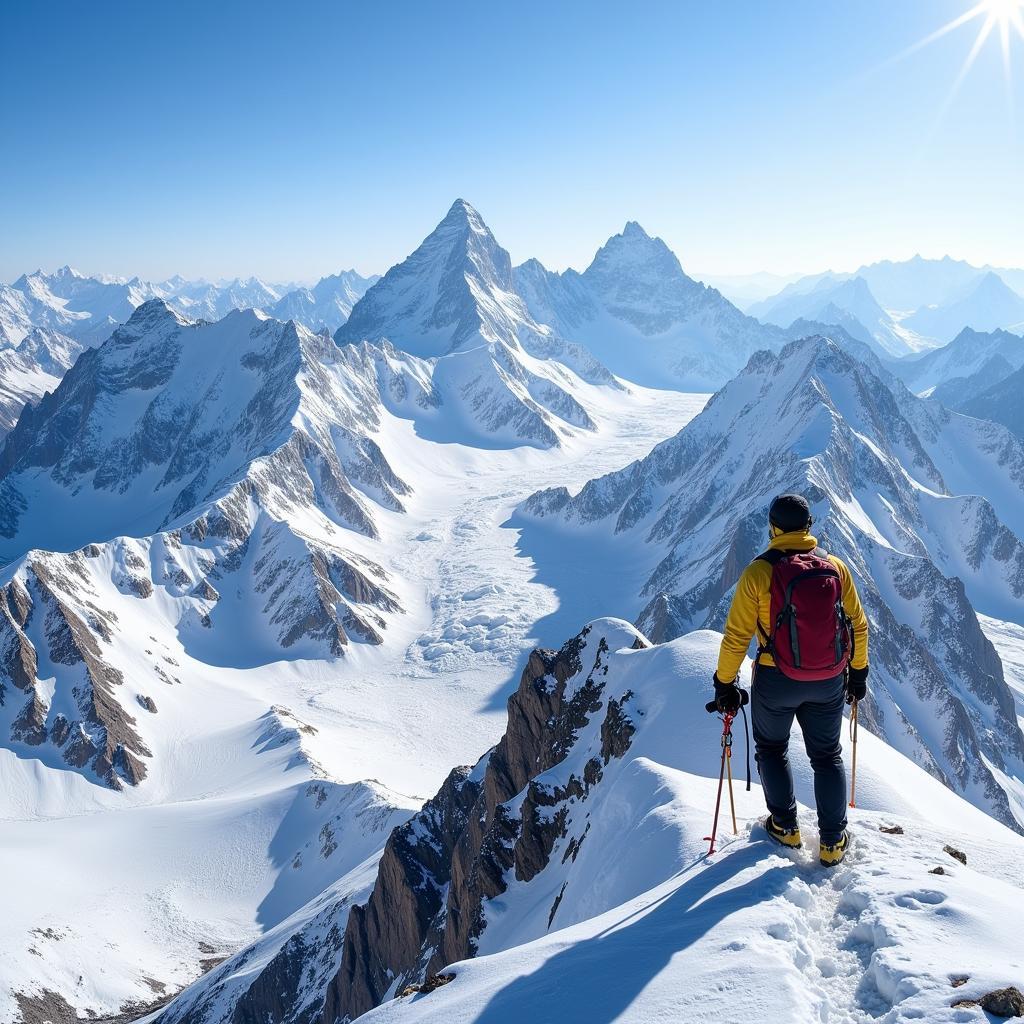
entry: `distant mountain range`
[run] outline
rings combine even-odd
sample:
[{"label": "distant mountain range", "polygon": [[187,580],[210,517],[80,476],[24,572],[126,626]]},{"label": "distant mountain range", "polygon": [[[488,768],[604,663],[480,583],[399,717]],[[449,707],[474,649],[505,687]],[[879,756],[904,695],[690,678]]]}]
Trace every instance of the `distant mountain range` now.
[{"label": "distant mountain range", "polygon": [[752,313],[767,322],[785,326],[800,318],[841,326],[853,336],[866,343],[884,358],[896,358],[907,355],[927,346],[925,340],[907,332],[878,304],[865,278],[858,276],[838,280],[830,276],[817,279],[809,290],[803,292],[794,285],[779,295],[752,306]]},{"label": "distant mountain range", "polygon": [[294,319],[313,330],[335,330],[347,317],[356,300],[378,277],[365,278],[350,270],[323,279],[311,288],[271,285],[254,278],[217,283],[187,280],[179,276],[160,282],[84,276],[67,265],[49,275],[39,271],[24,275],[10,285],[0,285],[0,348],[16,346],[34,325],[62,332],[88,346],[104,341],[116,326],[127,321],[136,307],[153,298],[164,299],[171,308],[192,319],[218,320],[234,309],[256,308],[278,319]]},{"label": "distant mountain range", "polygon": [[[930,260],[917,256],[904,262],[884,261],[862,267],[850,274],[830,272],[807,276],[785,286],[778,293],[747,306],[748,312],[770,323],[789,324],[794,314],[840,324],[858,338],[868,333],[890,357],[898,357],[946,344],[967,327],[985,331],[1000,329],[1019,330],[1024,324],[1024,270],[981,268],[948,258]],[[865,329],[858,331],[855,320]]]},{"label": "distant mountain range", "polygon": [[1008,372],[1024,364],[1024,337],[1004,330],[982,331],[965,328],[947,345],[914,358],[891,365],[891,369],[916,393],[927,393],[942,385],[947,393],[954,383],[981,373],[986,386],[996,381],[1003,366]]},{"label": "distant mountain range", "polygon": [[922,307],[902,322],[905,326],[919,333],[935,338],[944,343],[952,341],[966,326],[978,331],[1005,329],[1020,333],[1024,330],[1024,298],[1009,287],[997,273],[990,271],[983,274],[946,303]]}]

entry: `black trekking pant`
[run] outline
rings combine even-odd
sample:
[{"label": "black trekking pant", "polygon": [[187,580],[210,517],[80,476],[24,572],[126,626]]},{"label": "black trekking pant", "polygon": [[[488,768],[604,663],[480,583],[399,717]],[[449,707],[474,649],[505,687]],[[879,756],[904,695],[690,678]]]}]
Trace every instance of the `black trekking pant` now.
[{"label": "black trekking pant", "polygon": [[814,774],[814,788],[821,841],[828,844],[838,841],[847,825],[846,775],[840,743],[845,697],[844,677],[840,675],[830,680],[809,682],[795,681],[785,676],[776,667],[759,665],[752,690],[751,707],[757,764],[768,809],[779,826],[789,828],[797,826],[797,808],[788,754],[790,731],[795,716],[803,734],[806,749]]}]

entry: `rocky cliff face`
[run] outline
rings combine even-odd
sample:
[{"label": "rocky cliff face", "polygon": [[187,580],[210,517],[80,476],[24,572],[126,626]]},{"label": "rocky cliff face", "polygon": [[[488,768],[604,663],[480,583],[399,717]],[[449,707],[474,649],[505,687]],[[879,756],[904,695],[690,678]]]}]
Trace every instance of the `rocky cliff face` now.
[{"label": "rocky cliff face", "polygon": [[[106,654],[118,616],[100,606],[84,566],[86,554],[80,552],[57,559],[41,554],[0,589],[0,723],[6,724],[11,741],[37,748],[49,744],[70,767],[89,771],[111,788],[138,784],[147,772],[144,760],[150,753],[136,728],[136,721],[116,694],[124,682],[123,673],[108,661]],[[60,683],[50,694],[42,679],[56,676]],[[13,686],[4,686],[5,677]]]},{"label": "rocky cliff face", "polygon": [[[610,757],[624,754],[632,725],[614,700],[605,709],[603,696],[608,642],[603,636],[588,646],[589,627],[557,651],[535,650],[530,656],[515,694],[509,700],[508,729],[499,744],[472,772],[462,768],[451,775],[436,798],[390,838],[382,858],[377,882],[366,907],[354,909],[349,919],[341,965],[325,1003],[325,1020],[358,1016],[408,984],[420,982],[452,962],[474,955],[486,922],[486,904],[506,891],[509,878],[528,882],[547,865],[556,839],[564,835],[565,804],[570,798],[584,799]],[[589,761],[582,776],[571,775],[561,786],[553,787],[534,781],[565,758],[584,727],[603,710],[602,755]]]}]

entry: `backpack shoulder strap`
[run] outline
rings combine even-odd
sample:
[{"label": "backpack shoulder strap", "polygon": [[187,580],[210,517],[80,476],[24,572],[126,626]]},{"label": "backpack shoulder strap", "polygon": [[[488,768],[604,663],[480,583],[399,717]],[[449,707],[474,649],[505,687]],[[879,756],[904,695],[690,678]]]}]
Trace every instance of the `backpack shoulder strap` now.
[{"label": "backpack shoulder strap", "polygon": [[[763,561],[773,568],[790,553],[779,549],[768,548],[756,557],[753,561]],[[770,649],[771,637],[761,624],[759,617],[756,622],[757,630],[760,634],[762,638],[758,650],[758,657],[763,653]]]}]

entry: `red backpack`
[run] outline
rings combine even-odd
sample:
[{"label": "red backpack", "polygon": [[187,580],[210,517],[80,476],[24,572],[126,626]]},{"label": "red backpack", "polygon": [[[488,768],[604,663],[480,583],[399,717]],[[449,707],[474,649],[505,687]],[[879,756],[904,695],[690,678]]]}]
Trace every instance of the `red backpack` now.
[{"label": "red backpack", "polygon": [[757,557],[771,565],[770,602],[771,635],[766,635],[759,621],[758,629],[764,639],[757,653],[769,653],[780,671],[789,678],[802,681],[818,681],[833,678],[845,670],[852,654],[852,633],[842,600],[842,579],[835,565],[821,548],[808,552],[770,549]]}]

